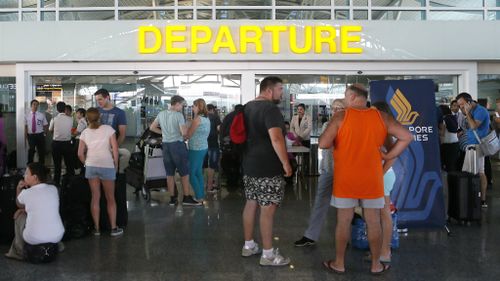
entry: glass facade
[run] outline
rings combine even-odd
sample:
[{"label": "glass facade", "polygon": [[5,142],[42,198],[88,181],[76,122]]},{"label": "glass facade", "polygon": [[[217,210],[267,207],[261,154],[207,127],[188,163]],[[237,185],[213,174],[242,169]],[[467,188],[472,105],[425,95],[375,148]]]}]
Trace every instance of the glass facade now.
[{"label": "glass facade", "polygon": [[[125,110],[127,118],[127,136],[135,137],[140,136],[145,129],[154,119],[160,111],[168,107],[172,95],[181,95],[186,99],[187,105],[184,112],[187,119],[191,118],[191,107],[195,99],[202,98],[209,104],[216,105],[222,116],[231,111],[234,105],[241,103],[241,76],[236,74],[232,75],[209,74],[203,75],[187,75],[125,76],[33,76],[34,96],[40,102],[42,110],[49,116],[56,114],[55,104],[61,100],[75,109],[93,107],[97,106],[93,95],[99,88],[105,88],[110,92],[113,103],[118,107]],[[2,89],[7,89],[10,84],[3,85],[0,79],[0,99],[10,101],[12,95],[15,95],[15,78],[13,78],[14,83],[11,95],[3,94]],[[13,105],[15,109],[15,100]]]},{"label": "glass facade", "polygon": [[45,14],[53,12],[54,17],[40,16],[36,20],[74,21],[97,20],[145,20],[166,19],[183,20],[188,19],[237,20],[246,19],[259,20],[361,20],[437,20],[441,21],[452,20],[500,20],[500,1],[496,0],[306,0],[200,0],[70,0],[2,0],[0,4],[0,21],[33,21],[33,17],[27,13]]},{"label": "glass facade", "polygon": [[479,74],[478,77],[478,99],[486,101],[487,107],[488,109],[492,109],[496,110],[496,99],[500,97],[500,74]]},{"label": "glass facade", "polygon": [[[16,125],[16,77],[0,77],[0,114],[4,121],[4,132],[14,132],[17,130]],[[16,145],[16,138],[15,133],[5,133],[6,138],[7,142],[7,148],[9,152],[15,149]]]},{"label": "glass facade", "polygon": [[[443,103],[449,103],[458,93],[458,76],[448,75],[343,75],[327,75],[305,74],[294,74],[292,75],[277,75],[284,80],[284,94],[280,107],[282,110],[285,120],[290,121],[296,110],[296,105],[303,103],[306,105],[306,112],[312,117],[313,123],[312,136],[318,136],[323,122],[328,119],[331,113],[331,104],[334,99],[343,99],[346,86],[355,83],[363,84],[368,90],[370,81],[383,80],[432,79],[436,85],[436,104]],[[256,75],[256,86],[255,90],[257,95],[259,81],[263,79],[266,75]]]}]

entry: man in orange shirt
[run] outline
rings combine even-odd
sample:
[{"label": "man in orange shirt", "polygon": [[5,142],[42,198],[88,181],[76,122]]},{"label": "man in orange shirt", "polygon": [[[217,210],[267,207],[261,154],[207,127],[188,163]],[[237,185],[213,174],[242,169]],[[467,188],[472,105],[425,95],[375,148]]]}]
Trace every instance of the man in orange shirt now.
[{"label": "man in orange shirt", "polygon": [[[354,84],[346,88],[345,97],[346,111],[334,115],[328,126],[319,139],[319,147],[323,149],[334,147],[334,184],[331,204],[337,208],[337,221],[335,237],[336,247],[336,259],[327,261],[322,264],[331,271],[341,274],[345,272],[345,265],[344,260],[347,243],[350,236],[350,226],[354,212],[354,207],[361,206],[364,210],[364,215],[368,230],[368,239],[370,246],[372,260],[370,272],[374,274],[381,274],[390,268],[389,264],[384,265],[380,261],[380,252],[382,240],[381,232],[380,211],[384,206],[383,172],[382,168],[383,163],[400,155],[413,139],[409,131],[390,116],[375,109],[366,108],[368,93],[362,85]],[[381,150],[388,133],[398,139],[390,151],[384,154]]]}]

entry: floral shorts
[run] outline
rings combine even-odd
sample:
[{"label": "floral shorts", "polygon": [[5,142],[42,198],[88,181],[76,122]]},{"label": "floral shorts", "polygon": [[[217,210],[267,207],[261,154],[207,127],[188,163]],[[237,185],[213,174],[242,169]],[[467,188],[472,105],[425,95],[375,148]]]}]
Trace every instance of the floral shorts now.
[{"label": "floral shorts", "polygon": [[283,176],[265,177],[253,177],[244,175],[243,179],[244,185],[245,196],[247,200],[252,200],[257,201],[260,206],[268,206],[274,204],[279,206],[282,201],[284,196],[285,182]]}]

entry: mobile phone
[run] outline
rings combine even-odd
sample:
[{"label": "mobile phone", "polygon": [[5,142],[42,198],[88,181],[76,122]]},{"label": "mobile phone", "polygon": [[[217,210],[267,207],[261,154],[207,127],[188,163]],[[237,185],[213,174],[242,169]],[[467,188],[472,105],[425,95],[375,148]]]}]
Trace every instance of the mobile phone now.
[{"label": "mobile phone", "polygon": [[500,118],[500,116],[499,112],[496,112],[496,117],[499,118]]}]

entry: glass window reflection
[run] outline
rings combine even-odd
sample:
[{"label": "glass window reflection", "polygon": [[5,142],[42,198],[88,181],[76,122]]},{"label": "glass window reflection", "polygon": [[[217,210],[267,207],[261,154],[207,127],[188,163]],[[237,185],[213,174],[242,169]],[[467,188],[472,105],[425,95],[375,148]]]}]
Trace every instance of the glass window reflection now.
[{"label": "glass window reflection", "polygon": [[[186,100],[188,105],[192,104],[194,100],[201,97],[209,104],[215,105],[223,116],[232,110],[235,105],[241,103],[241,76],[237,74],[222,75],[218,74],[187,74],[185,75],[153,75],[131,76],[33,76],[33,83],[36,89],[34,95],[44,106],[44,111],[50,114],[55,114],[55,104],[60,101],[64,101],[75,109],[97,106],[93,95],[98,89],[105,88],[109,91],[114,104],[126,112],[127,120],[127,136],[139,137],[154,119],[160,111],[168,107],[172,95],[182,95]],[[186,117],[190,118],[189,112],[186,112]]]}]

